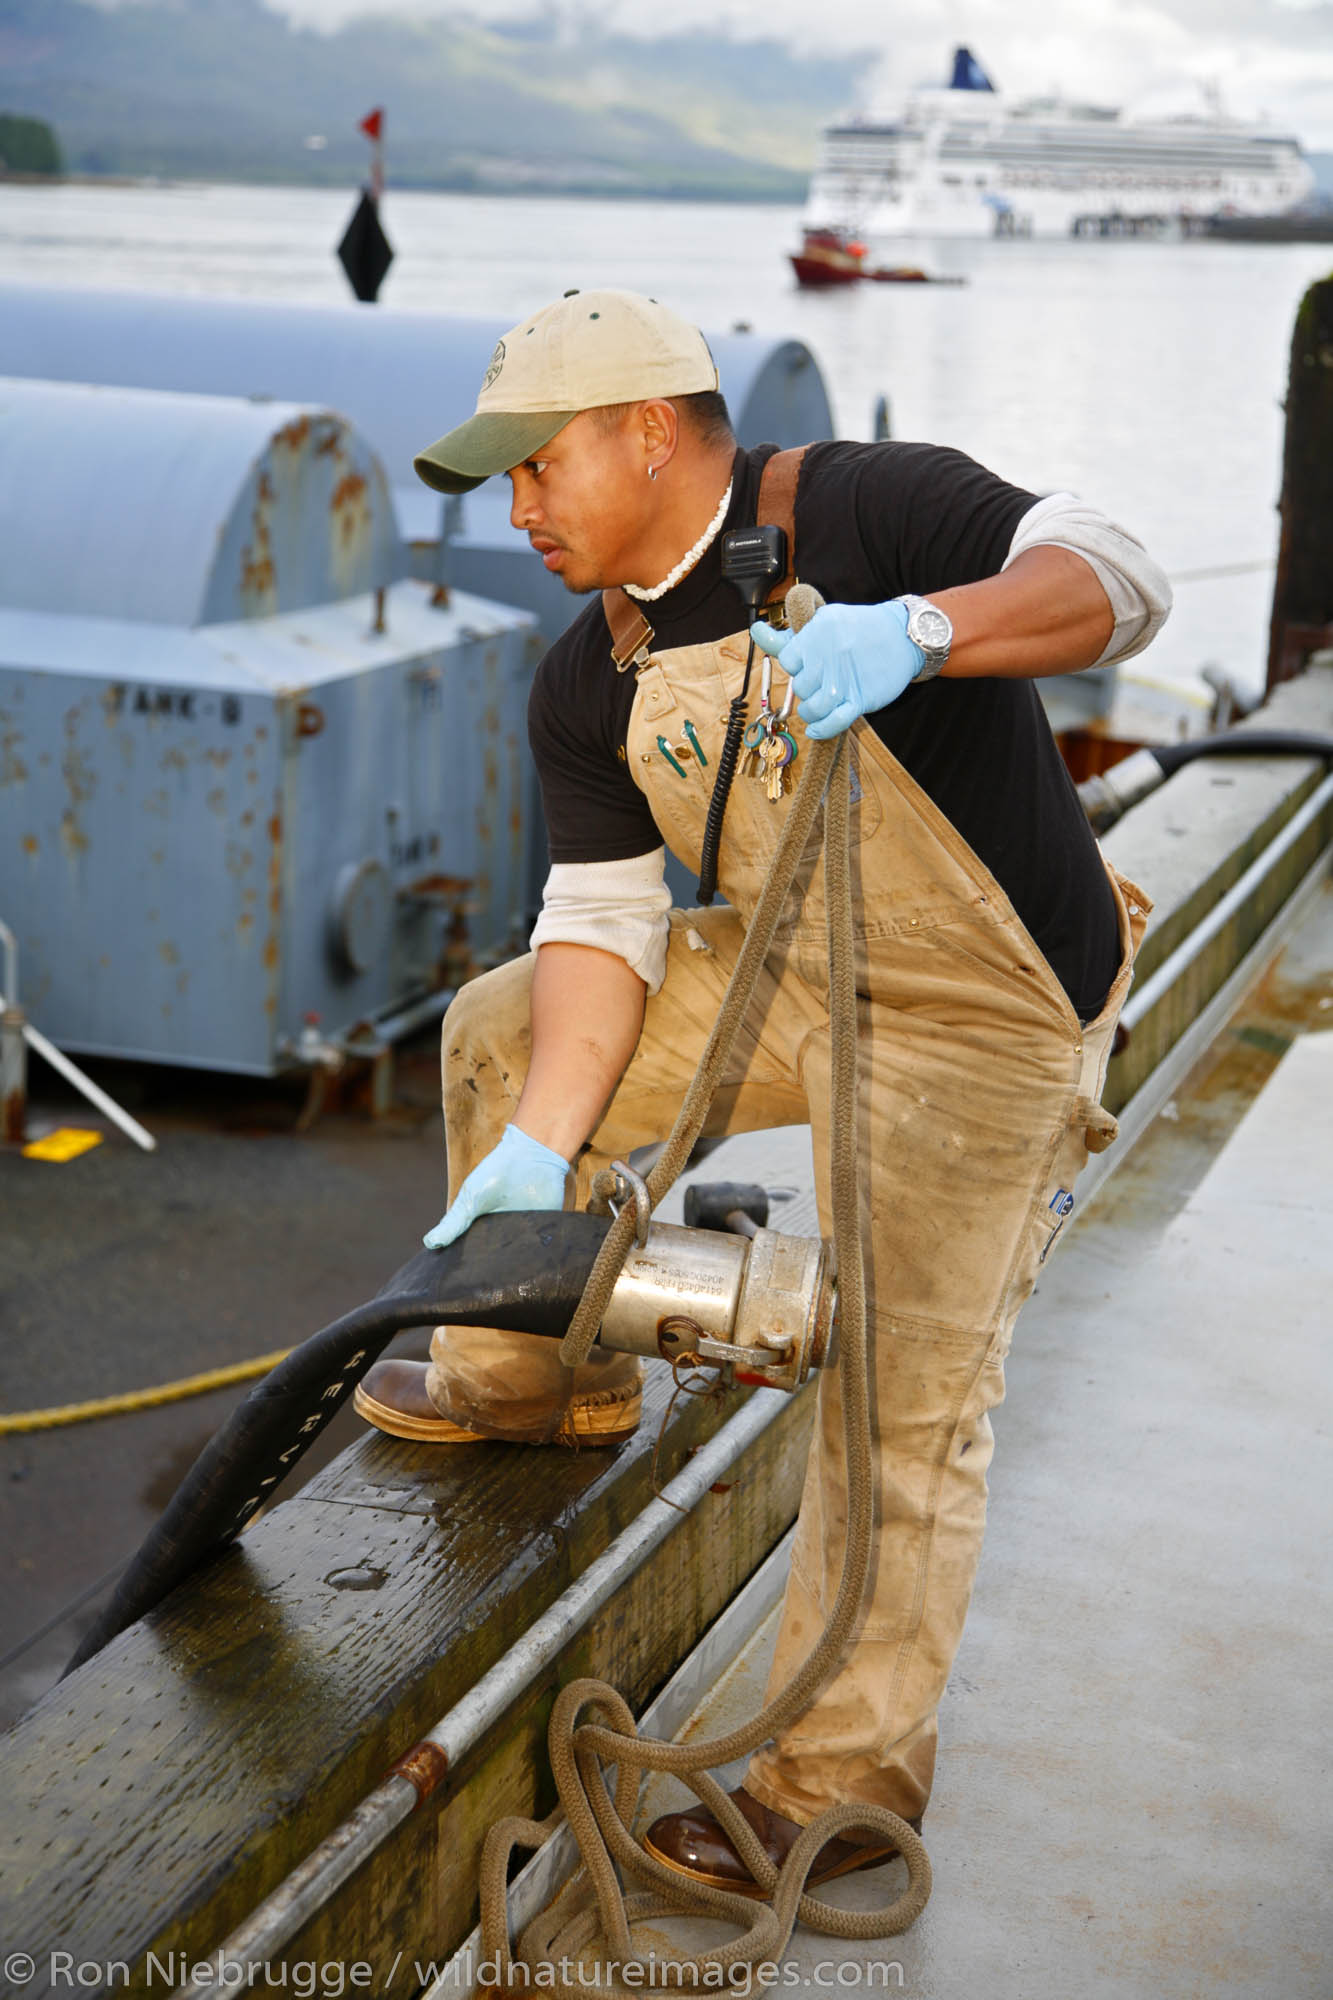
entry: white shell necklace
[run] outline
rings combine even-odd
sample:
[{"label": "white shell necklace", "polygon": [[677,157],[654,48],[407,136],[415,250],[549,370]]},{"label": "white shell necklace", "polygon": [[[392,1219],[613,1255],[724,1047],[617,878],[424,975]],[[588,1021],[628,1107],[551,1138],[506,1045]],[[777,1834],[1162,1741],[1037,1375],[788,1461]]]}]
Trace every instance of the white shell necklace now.
[{"label": "white shell necklace", "polygon": [[734,481],[729,481],[715,514],[701,536],[658,585],[647,589],[628,584],[623,586],[625,593],[637,601],[650,602],[658,600],[678,584],[696,565],[720,531],[731,500]]}]

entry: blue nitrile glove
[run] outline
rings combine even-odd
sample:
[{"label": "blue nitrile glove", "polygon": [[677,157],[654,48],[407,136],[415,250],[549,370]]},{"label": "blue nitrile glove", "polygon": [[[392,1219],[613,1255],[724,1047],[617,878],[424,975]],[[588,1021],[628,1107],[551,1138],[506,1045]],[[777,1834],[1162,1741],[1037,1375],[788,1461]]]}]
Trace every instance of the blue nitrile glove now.
[{"label": "blue nitrile glove", "polygon": [[507,1126],[498,1145],[469,1173],[441,1221],[422,1238],[426,1247],[438,1250],[448,1246],[466,1231],[479,1215],[497,1211],[559,1210],[563,1208],[568,1161],[512,1124]]},{"label": "blue nitrile glove", "polygon": [[906,635],[908,608],[899,600],[873,605],[824,604],[800,632],[779,631],[760,620],[749,629],[757,646],[775,658],[792,679],[807,737],[818,742],[843,733],[859,718],[895,701],[925,663],[925,653]]}]

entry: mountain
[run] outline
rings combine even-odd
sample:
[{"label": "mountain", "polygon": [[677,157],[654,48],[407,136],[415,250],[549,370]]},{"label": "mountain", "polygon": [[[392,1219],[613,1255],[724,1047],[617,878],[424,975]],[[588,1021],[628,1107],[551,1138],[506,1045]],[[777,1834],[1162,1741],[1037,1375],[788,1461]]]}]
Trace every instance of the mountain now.
[{"label": "mountain", "polygon": [[848,102],[868,58],[799,55],[776,40],[737,41],[713,31],[670,34],[648,41],[600,33],[589,21],[492,23],[466,17],[362,19],[328,35],[297,27],[256,0],[134,0],[111,9],[79,0],[0,0],[0,111],[47,119],[57,130],[70,171],[278,181],[347,182],[364,174],[367,150],[356,123],[376,102],[386,106],[389,176],[397,185],[796,198],[802,192],[820,124]]}]

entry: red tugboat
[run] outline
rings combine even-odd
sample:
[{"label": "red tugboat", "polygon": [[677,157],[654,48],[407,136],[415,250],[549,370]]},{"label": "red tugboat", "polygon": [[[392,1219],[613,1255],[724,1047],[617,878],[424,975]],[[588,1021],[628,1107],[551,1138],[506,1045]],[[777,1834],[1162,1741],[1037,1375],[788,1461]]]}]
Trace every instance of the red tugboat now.
[{"label": "red tugboat", "polygon": [[865,245],[845,231],[833,227],[805,228],[801,249],[789,255],[799,286],[809,289],[848,285],[864,280],[879,282],[964,284],[963,277],[935,277],[916,266],[867,267]]},{"label": "red tugboat", "polygon": [[807,228],[804,232],[802,248],[790,258],[799,286],[813,288],[855,283],[865,276],[865,246],[836,228]]}]

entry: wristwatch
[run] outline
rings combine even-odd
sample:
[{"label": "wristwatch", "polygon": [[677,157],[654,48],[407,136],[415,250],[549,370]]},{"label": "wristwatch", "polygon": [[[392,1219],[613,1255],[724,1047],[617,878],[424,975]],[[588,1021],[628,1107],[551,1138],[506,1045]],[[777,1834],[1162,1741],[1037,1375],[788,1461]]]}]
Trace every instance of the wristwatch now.
[{"label": "wristwatch", "polygon": [[925,655],[923,664],[913,679],[913,684],[927,681],[937,676],[949,658],[953,635],[952,623],[946,613],[927,599],[918,595],[904,594],[900,600],[908,609],[907,635]]}]

